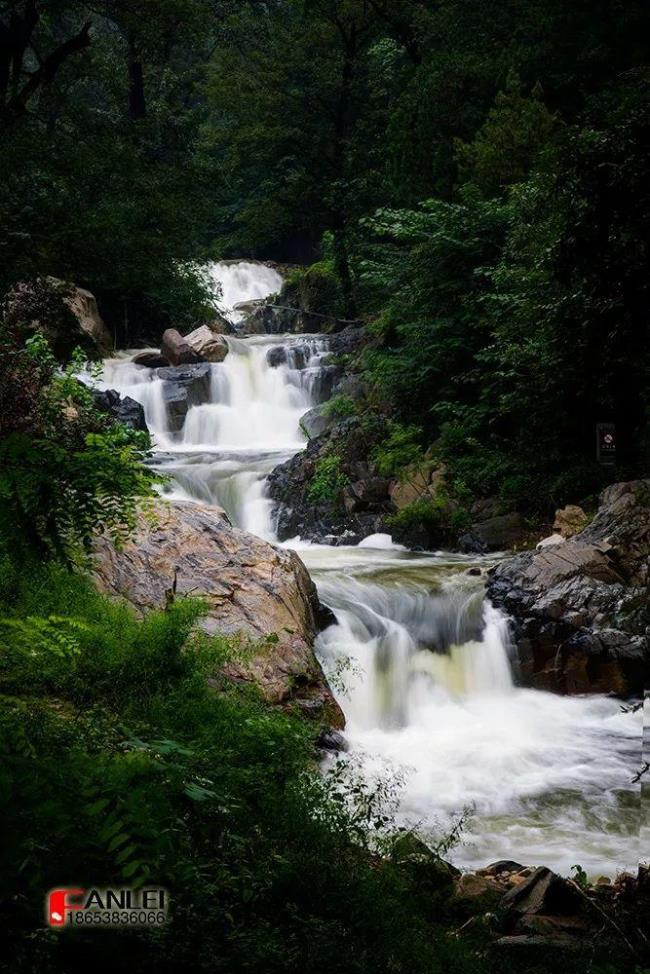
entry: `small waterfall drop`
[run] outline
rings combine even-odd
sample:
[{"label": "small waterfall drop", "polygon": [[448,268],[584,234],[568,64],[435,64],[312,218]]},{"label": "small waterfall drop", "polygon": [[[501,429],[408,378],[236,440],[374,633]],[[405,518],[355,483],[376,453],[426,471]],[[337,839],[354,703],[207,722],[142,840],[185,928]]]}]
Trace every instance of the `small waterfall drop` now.
[{"label": "small waterfall drop", "polygon": [[211,278],[220,291],[217,301],[221,312],[233,323],[239,322],[243,316],[237,305],[250,301],[262,299],[279,291],[284,279],[274,268],[262,263],[252,261],[240,260],[238,261],[226,261],[211,263],[207,268]]}]

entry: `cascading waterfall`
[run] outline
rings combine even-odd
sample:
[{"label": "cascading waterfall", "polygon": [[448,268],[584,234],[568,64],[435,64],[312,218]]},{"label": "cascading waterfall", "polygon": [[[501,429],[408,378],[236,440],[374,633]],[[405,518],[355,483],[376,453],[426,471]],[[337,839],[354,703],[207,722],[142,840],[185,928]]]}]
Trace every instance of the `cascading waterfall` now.
[{"label": "cascading waterfall", "polygon": [[[466,573],[470,558],[442,553],[428,555],[387,548],[380,539],[381,548],[325,548],[315,545],[295,544],[318,586],[321,599],[334,610],[337,622],[318,636],[317,651],[346,717],[346,733],[351,755],[368,778],[396,774],[404,777],[398,820],[437,840],[448,832],[465,808],[471,810],[465,841],[451,856],[458,865],[475,868],[500,858],[550,866],[566,874],[577,861],[592,875],[635,868],[641,854],[639,787],[631,784],[631,771],[640,763],[640,715],[622,711],[619,702],[601,696],[567,697],[516,687],[507,619],[483,599],[482,580]],[[473,567],[490,565],[485,559],[475,559]]]},{"label": "cascading waterfall", "polygon": [[[548,865],[566,873],[575,861],[595,873],[634,867],[638,859],[639,789],[630,785],[631,771],[638,766],[641,714],[623,713],[616,702],[603,697],[567,698],[515,687],[507,620],[483,600],[482,580],[466,573],[490,562],[447,553],[414,554],[392,544],[388,536],[373,536],[355,547],[328,547],[292,541],[314,577],[322,601],[332,609],[337,621],[320,635],[316,649],[346,716],[350,753],[368,776],[399,772],[405,777],[399,819],[439,838],[467,806],[475,809],[468,842],[452,855],[460,865],[476,866],[501,857]],[[320,336],[227,337],[228,353],[222,364],[202,366],[183,421],[173,420],[174,387],[164,371],[137,366],[125,352],[106,362],[101,384],[142,402],[161,471],[169,476],[168,497],[223,506],[234,523],[265,538],[274,539],[265,479],[271,469],[305,446],[299,420],[306,410],[327,396],[327,340]],[[271,267],[247,261],[211,265],[210,272],[221,287],[221,306],[233,323],[242,319],[236,305],[277,291],[282,278]]]},{"label": "cascading waterfall", "polygon": [[[175,383],[166,377],[169,370],[138,366],[126,355],[106,361],[101,384],[140,402],[157,451],[157,464],[172,480],[166,492],[171,498],[192,500],[223,506],[233,522],[265,538],[272,538],[271,505],[265,494],[264,480],[273,467],[304,447],[305,437],[300,427],[300,418],[313,405],[322,361],[327,352],[327,341],[319,336],[262,336],[243,339],[227,336],[228,354],[222,363],[199,367],[207,371],[207,383],[198,390],[206,401],[190,404],[180,430],[172,431],[166,396]],[[281,353],[279,362],[270,365],[269,356],[273,350]]]}]

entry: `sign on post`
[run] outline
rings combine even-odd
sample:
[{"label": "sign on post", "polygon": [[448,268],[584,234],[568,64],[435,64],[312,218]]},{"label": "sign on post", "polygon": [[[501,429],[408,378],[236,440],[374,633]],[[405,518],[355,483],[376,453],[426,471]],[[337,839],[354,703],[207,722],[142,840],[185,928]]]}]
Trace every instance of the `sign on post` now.
[{"label": "sign on post", "polygon": [[614,423],[600,423],[596,425],[596,435],[597,459],[599,463],[607,465],[613,465],[616,461],[616,428]]}]

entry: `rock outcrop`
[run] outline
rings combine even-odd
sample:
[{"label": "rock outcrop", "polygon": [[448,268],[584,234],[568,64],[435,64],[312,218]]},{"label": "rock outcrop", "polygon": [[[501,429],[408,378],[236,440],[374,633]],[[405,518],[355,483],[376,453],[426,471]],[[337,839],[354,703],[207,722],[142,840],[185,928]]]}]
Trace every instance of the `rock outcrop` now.
[{"label": "rock outcrop", "polygon": [[228,353],[228,347],[227,343],[221,334],[217,334],[207,325],[203,325],[190,333],[185,337],[185,341],[199,356],[204,361],[215,363],[222,362]]},{"label": "rock outcrop", "polygon": [[96,407],[112,416],[121,423],[134,430],[147,431],[144,410],[140,403],[128,396],[121,397],[117,390],[99,390],[93,389],[92,394]]},{"label": "rock outcrop", "polygon": [[311,577],[295,552],[276,547],[231,525],[221,509],[184,502],[171,503],[157,502],[154,517],[142,517],[135,533],[120,552],[106,539],[99,539],[94,561],[94,577],[105,593],[124,597],[141,615],[150,609],[163,608],[175,581],[177,598],[186,594],[203,598],[209,608],[199,627],[209,634],[241,635],[252,651],[228,662],[222,671],[214,675],[215,686],[223,677],[256,683],[269,702],[294,705],[329,726],[343,727],[343,717],[331,694],[312,648],[322,612]]},{"label": "rock outcrop", "polygon": [[33,331],[41,331],[47,339],[56,358],[62,362],[68,362],[75,347],[80,347],[92,357],[109,355],[113,348],[113,339],[99,312],[96,299],[90,291],[52,277],[43,277],[31,282],[18,283],[4,298],[4,315],[19,322],[27,329]]},{"label": "rock outcrop", "polygon": [[614,484],[603,493],[598,514],[586,528],[561,543],[520,554],[501,563],[489,573],[488,595],[495,605],[503,607],[514,619],[514,633],[519,655],[522,681],[529,686],[566,693],[613,692],[622,697],[641,696],[649,663],[650,603],[650,480]]},{"label": "rock outcrop", "polygon": [[471,553],[483,553],[508,550],[522,543],[529,533],[525,519],[518,513],[513,513],[498,515],[472,524],[468,532],[462,535],[459,540],[461,550]]},{"label": "rock outcrop", "polygon": [[203,404],[209,401],[210,391],[210,363],[200,363],[191,365],[162,368],[158,370],[157,377],[164,380],[163,394],[169,431],[176,432],[181,430],[190,406]]},{"label": "rock outcrop", "polygon": [[[304,539],[337,544],[354,544],[371,534],[385,532],[385,516],[395,510],[388,494],[390,481],[380,476],[368,458],[370,450],[367,433],[356,419],[350,418],[338,422],[334,428],[311,440],[305,450],[274,469],[267,480],[269,492],[275,502],[278,536],[282,540],[299,535]],[[322,478],[323,462],[335,458],[336,467],[317,490],[316,486]]]},{"label": "rock outcrop", "polygon": [[163,332],[161,343],[161,353],[164,358],[174,366],[199,363],[205,361],[176,329],[168,328]]}]

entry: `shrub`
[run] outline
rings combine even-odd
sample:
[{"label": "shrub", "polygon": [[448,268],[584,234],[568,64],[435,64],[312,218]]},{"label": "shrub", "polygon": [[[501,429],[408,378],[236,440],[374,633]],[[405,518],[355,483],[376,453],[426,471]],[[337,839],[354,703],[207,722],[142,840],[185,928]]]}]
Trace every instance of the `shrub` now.
[{"label": "shrub", "polygon": [[314,475],[309,485],[307,493],[310,500],[317,502],[333,502],[337,500],[342,490],[349,482],[349,478],[341,470],[341,458],[335,454],[330,454],[319,458],[316,462]]}]

